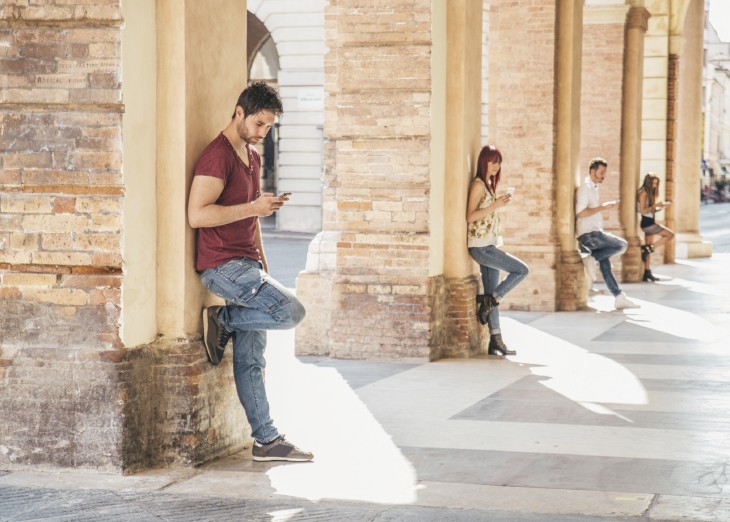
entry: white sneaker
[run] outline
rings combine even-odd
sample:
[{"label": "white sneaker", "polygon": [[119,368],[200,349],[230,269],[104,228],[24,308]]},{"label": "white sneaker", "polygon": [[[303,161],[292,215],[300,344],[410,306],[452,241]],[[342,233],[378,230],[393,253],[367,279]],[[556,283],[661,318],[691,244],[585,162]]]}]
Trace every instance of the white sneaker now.
[{"label": "white sneaker", "polygon": [[641,306],[630,299],[622,292],[615,297],[615,309],[622,309],[637,308]]}]

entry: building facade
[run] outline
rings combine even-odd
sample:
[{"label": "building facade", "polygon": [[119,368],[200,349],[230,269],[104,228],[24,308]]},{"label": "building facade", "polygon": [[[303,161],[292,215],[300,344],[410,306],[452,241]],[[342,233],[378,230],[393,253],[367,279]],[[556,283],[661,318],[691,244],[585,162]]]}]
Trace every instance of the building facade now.
[{"label": "building facade", "polygon": [[[650,168],[662,174],[667,196],[677,202],[665,221],[677,230],[677,250],[691,257],[710,253],[698,230],[699,177],[688,174],[701,162],[702,0],[530,0],[531,10],[512,0],[367,0],[330,0],[323,8],[322,32],[313,31],[311,48],[286,34],[302,2],[219,0],[214,11],[198,0],[8,0],[0,6],[0,411],[0,466],[79,467],[126,471],[162,465],[195,465],[240,449],[246,441],[245,421],[233,389],[229,359],[218,369],[207,364],[200,340],[200,310],[213,299],[203,290],[193,266],[194,234],[186,222],[187,193],[198,154],[229,120],[234,101],[247,81],[246,36],[247,10],[264,23],[278,47],[278,82],[288,111],[282,120],[278,188],[302,193],[301,206],[321,200],[322,230],[313,243],[296,291],[309,310],[297,333],[297,351],[340,357],[422,359],[481,356],[488,333],[476,323],[474,298],[480,283],[464,242],[466,195],[480,147],[488,139],[505,153],[504,172],[518,192],[506,223],[507,250],[528,261],[532,274],[509,298],[511,309],[551,311],[580,309],[587,302],[583,268],[574,237],[573,195],[591,154],[605,155],[611,166],[604,196],[621,195],[622,206],[607,222],[631,243],[620,270],[627,281],[637,277],[639,248],[633,199],[641,174]],[[317,122],[323,123],[322,170],[314,164]],[[326,51],[321,74],[317,70],[318,34]],[[312,169],[285,171],[310,157]]]},{"label": "building facade", "polygon": [[727,177],[730,166],[730,43],[722,41],[708,19],[705,29],[705,48],[703,104],[703,155],[702,184],[709,189],[716,189],[718,181],[730,181]]}]

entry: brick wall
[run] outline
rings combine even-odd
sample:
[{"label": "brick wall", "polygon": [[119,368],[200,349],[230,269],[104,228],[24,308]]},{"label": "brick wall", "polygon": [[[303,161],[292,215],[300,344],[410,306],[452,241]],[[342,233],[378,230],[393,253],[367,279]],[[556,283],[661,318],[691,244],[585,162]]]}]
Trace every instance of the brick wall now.
[{"label": "brick wall", "polygon": [[[625,22],[588,24],[584,27],[581,108],[581,138],[580,177],[581,183],[588,174],[588,166],[592,157],[603,156],[608,162],[607,176],[600,189],[601,201],[620,199],[621,142],[622,122],[622,101],[623,93]],[[620,220],[619,207],[603,213],[604,229],[621,237],[625,235]],[[620,279],[622,272],[622,260],[620,255],[611,259],[616,277]]]},{"label": "brick wall", "polygon": [[[431,41],[431,4],[430,0],[372,1],[336,0],[325,9],[325,38],[328,51],[325,57],[325,124],[323,225],[325,248],[333,251],[335,263],[326,270],[300,276],[299,293],[308,308],[308,318],[297,332],[297,348],[300,353],[322,353],[349,358],[396,357],[429,358],[432,333],[431,322],[434,300],[428,272],[429,236]],[[321,290],[332,296],[327,301],[317,297]],[[326,325],[313,325],[316,320],[327,321]],[[324,329],[330,336],[317,335]]]},{"label": "brick wall", "polygon": [[[592,157],[600,155],[606,158],[609,164],[607,177],[601,188],[601,201],[621,198],[621,169],[628,175],[636,174],[637,182],[627,181],[637,188],[645,173],[641,172],[631,172],[621,163],[626,160],[621,155],[623,121],[622,117],[623,83],[632,79],[625,79],[626,40],[627,22],[622,19],[608,23],[586,24],[584,35],[583,91],[581,113],[582,122],[581,179],[587,172],[587,166]],[[620,281],[638,281],[643,271],[638,244],[639,240],[634,230],[626,230],[627,225],[621,223],[620,210],[616,209],[603,213],[604,229],[627,239],[629,246],[627,253],[612,259],[613,272]],[[632,198],[628,203],[633,206],[634,196],[632,191]]]},{"label": "brick wall", "polygon": [[122,266],[121,216],[123,201],[121,166],[120,14],[118,2],[33,2],[5,2],[0,9],[0,157],[0,322],[0,411],[4,420],[0,429],[1,460],[6,464],[52,464],[108,468],[120,465],[122,409],[116,386],[119,376],[114,366],[121,349],[118,336]]},{"label": "brick wall", "polygon": [[555,66],[556,38],[556,2],[552,0],[535,0],[524,2],[494,0],[490,2],[489,27],[489,141],[500,149],[503,155],[501,191],[508,186],[517,188],[512,203],[502,211],[506,251],[519,257],[530,266],[530,274],[500,305],[505,308],[523,310],[555,310],[558,287],[557,271],[561,261],[557,232],[556,183],[554,166],[556,73]]},{"label": "brick wall", "polygon": [[113,470],[129,470],[161,464],[197,464],[243,446],[245,421],[232,387],[229,361],[219,372],[210,372],[199,339],[169,340],[132,348],[123,347],[119,337],[123,273],[125,184],[122,176],[121,15],[119,0],[27,0],[0,4],[0,419],[0,468],[69,466]]}]

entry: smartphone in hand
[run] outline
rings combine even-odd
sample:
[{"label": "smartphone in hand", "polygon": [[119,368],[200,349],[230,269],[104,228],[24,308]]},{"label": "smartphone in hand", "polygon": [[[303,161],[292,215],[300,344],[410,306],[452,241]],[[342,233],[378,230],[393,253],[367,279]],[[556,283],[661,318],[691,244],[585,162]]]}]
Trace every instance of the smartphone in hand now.
[{"label": "smartphone in hand", "polygon": [[290,197],[292,193],[290,192],[282,192],[284,193],[280,193],[277,197],[282,198],[286,198]]},{"label": "smartphone in hand", "polygon": [[512,195],[514,193],[515,189],[515,187],[508,187],[506,190],[506,194],[508,195]]}]

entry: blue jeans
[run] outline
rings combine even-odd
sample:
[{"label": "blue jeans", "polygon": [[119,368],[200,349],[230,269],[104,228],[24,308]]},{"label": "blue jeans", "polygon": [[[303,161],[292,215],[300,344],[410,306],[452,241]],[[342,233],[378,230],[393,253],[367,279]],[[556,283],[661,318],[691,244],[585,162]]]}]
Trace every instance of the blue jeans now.
[{"label": "blue jeans", "polygon": [[615,296],[619,295],[621,291],[611,268],[610,258],[615,255],[620,254],[626,251],[628,245],[625,240],[610,233],[599,231],[585,233],[578,237],[578,241],[598,262],[602,276],[610,292]]},{"label": "blue jeans", "polygon": [[206,288],[226,300],[227,305],[220,312],[219,319],[223,328],[232,333],[233,347],[233,366],[234,378],[239,399],[244,409],[255,440],[264,445],[280,436],[270,416],[263,376],[265,366],[266,330],[293,328],[305,317],[305,309],[301,303],[279,283],[264,272],[260,263],[249,259],[237,259],[225,263],[215,268],[205,270],[201,275],[201,280]]},{"label": "blue jeans", "polygon": [[[493,246],[473,247],[468,249],[470,255],[480,266],[481,275],[485,295],[492,295],[499,301],[527,276],[529,272],[527,265],[519,259]],[[487,322],[490,334],[501,334],[499,319],[499,310],[496,306],[490,313]],[[500,270],[508,272],[507,277],[500,283]]]}]

